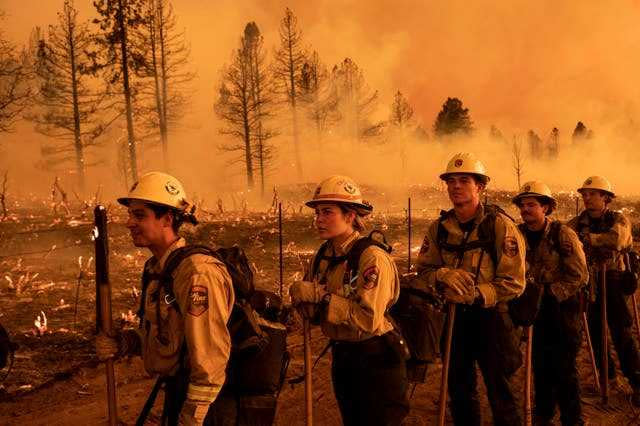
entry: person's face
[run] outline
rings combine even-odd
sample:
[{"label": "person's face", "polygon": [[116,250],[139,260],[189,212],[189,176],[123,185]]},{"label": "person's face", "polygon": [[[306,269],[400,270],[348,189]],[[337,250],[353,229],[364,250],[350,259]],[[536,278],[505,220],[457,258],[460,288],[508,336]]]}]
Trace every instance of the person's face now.
[{"label": "person's face", "polygon": [[544,221],[548,207],[547,205],[542,205],[538,199],[534,197],[525,197],[520,200],[518,205],[523,222],[528,225],[538,224]]},{"label": "person's face", "polygon": [[592,212],[598,212],[604,210],[606,206],[606,195],[599,190],[589,189],[583,189],[581,193],[585,209]]},{"label": "person's face", "polygon": [[353,230],[353,222],[355,218],[355,213],[353,212],[343,213],[337,204],[318,204],[315,209],[315,224],[319,237],[323,239],[328,240],[351,231]]},{"label": "person's face", "polygon": [[163,236],[167,227],[171,228],[171,214],[166,214],[158,218],[155,214],[143,201],[133,200],[129,203],[128,210],[128,220],[126,225],[130,232],[133,244],[137,247],[149,247],[163,241]]},{"label": "person's face", "polygon": [[448,194],[451,201],[454,205],[460,205],[468,203],[479,204],[480,194],[484,187],[484,185],[477,182],[471,175],[465,174],[452,174],[447,177],[446,180]]}]

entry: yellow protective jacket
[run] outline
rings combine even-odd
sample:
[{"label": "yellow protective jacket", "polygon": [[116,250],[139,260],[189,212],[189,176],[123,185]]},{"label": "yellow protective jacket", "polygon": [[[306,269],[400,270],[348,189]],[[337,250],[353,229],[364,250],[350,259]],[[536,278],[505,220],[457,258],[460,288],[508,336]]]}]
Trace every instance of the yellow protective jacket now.
[{"label": "yellow protective jacket", "polygon": [[359,259],[358,274],[355,278],[349,275],[346,259],[331,268],[327,257],[345,256],[357,240],[362,237],[356,230],[340,247],[334,247],[331,243],[326,249],[315,274],[308,268],[305,280],[316,282],[326,287],[331,296],[326,315],[321,324],[324,334],[333,340],[344,341],[360,341],[387,333],[394,328],[385,315],[387,310],[398,298],[400,289],[399,277],[395,263],[389,254],[377,246],[371,246],[365,249]]},{"label": "yellow protective jacket", "polygon": [[570,220],[567,225],[573,229],[578,235],[582,239],[588,238],[589,243],[585,248],[586,255],[588,263],[592,264],[597,261],[598,254],[602,254],[607,258],[606,262],[607,270],[614,271],[625,271],[625,265],[623,251],[630,248],[633,244],[631,223],[628,218],[619,212],[607,209],[599,222],[591,219],[587,212],[583,212],[578,216]]},{"label": "yellow protective jacket", "polygon": [[[151,374],[170,377],[179,371],[182,357],[183,343],[186,343],[186,355],[184,361],[190,373],[187,398],[194,401],[210,403],[215,400],[225,380],[225,371],[231,348],[231,340],[227,325],[234,303],[234,293],[231,279],[223,263],[213,257],[201,254],[195,254],[184,259],[173,273],[173,291],[180,310],[180,314],[167,302],[165,292],[157,279],[151,280],[146,291],[142,328],[138,330],[142,344],[142,354],[146,370]],[[171,252],[186,245],[184,239],[180,238],[167,251],[160,260],[151,261],[151,274],[160,274]]]},{"label": "yellow protective jacket", "polygon": [[[431,223],[424,239],[416,265],[418,276],[410,282],[410,286],[420,289],[433,291],[436,286],[436,272],[441,269],[454,269],[458,268],[477,275],[476,288],[482,296],[486,308],[492,307],[499,303],[507,301],[521,295],[525,287],[525,246],[524,239],[513,221],[501,213],[495,212],[494,232],[495,238],[492,249],[496,256],[495,265],[492,256],[480,247],[465,251],[460,262],[457,253],[445,250],[438,242],[438,229],[440,223],[446,232],[446,244],[459,245],[463,243],[464,233],[452,209]],[[466,242],[470,245],[480,240],[478,233],[479,227],[487,214],[484,206],[480,205],[473,220],[475,225]]]},{"label": "yellow protective jacket", "polygon": [[[544,285],[546,290],[559,302],[563,302],[573,296],[588,282],[589,276],[585,256],[582,245],[574,231],[567,226],[559,223],[552,225],[552,221],[547,219],[542,237],[537,247],[533,250],[528,243],[526,257],[527,263],[527,276],[538,284]],[[520,228],[525,236],[526,226],[521,223]],[[554,226],[558,226],[557,230],[553,230]],[[557,232],[557,236],[552,234]]]}]

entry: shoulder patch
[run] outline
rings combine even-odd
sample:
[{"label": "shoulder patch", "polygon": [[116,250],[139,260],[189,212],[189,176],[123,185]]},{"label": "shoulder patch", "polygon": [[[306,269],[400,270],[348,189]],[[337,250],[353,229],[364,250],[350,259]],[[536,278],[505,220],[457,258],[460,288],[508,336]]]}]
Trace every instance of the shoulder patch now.
[{"label": "shoulder patch", "polygon": [[189,301],[188,314],[195,316],[199,316],[208,310],[208,290],[206,287],[198,285],[193,285],[190,290],[189,295]]},{"label": "shoulder patch", "polygon": [[515,257],[518,253],[518,244],[517,239],[513,236],[506,236],[503,241],[502,250],[503,248],[503,253],[508,257]]},{"label": "shoulder patch", "polygon": [[375,288],[378,282],[379,270],[377,266],[373,265],[366,269],[363,273],[363,281],[364,279],[363,287],[365,290],[369,290]]}]

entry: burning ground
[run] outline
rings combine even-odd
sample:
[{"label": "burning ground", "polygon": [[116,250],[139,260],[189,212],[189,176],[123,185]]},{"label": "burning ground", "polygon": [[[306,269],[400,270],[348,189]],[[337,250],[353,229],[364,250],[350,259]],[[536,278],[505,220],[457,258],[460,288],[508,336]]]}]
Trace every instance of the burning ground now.
[{"label": "burning ground", "polygon": [[[0,424],[93,424],[105,421],[106,409],[104,374],[93,353],[93,336],[95,329],[95,297],[91,205],[79,203],[63,206],[26,199],[20,206],[13,205],[9,217],[0,223],[0,320],[19,347],[9,376],[0,387]],[[201,204],[201,226],[184,228],[188,241],[225,246],[237,244],[245,249],[254,268],[257,286],[278,292],[278,219],[275,209],[257,211],[244,203],[238,203],[247,209],[236,211],[223,211]],[[109,206],[110,275],[112,287],[113,314],[118,326],[134,326],[139,296],[139,279],[143,264],[149,254],[132,246],[124,224],[125,212],[119,207]],[[303,198],[309,191],[299,187],[281,190],[283,205],[285,301],[288,284],[300,278],[306,263],[320,243],[312,229],[313,217],[309,209],[301,209]],[[371,228],[382,229],[392,244],[400,271],[405,271],[407,263],[407,238],[406,201],[374,188],[368,188],[374,205],[381,206],[369,222]],[[636,423],[640,414],[633,410],[626,396],[630,390],[626,383],[612,390],[612,402],[607,410],[602,410],[593,389],[589,360],[584,349],[579,360],[586,412],[590,421],[597,424]],[[117,368],[121,420],[132,424],[152,384],[137,359],[118,361]],[[440,188],[411,187],[413,236],[410,249],[414,260],[428,224],[447,203]],[[436,416],[440,366],[431,368],[427,384],[418,386],[412,398],[412,412],[406,424],[430,424]],[[320,362],[315,374],[316,415],[322,424],[339,424],[339,418],[330,383],[328,356]],[[304,418],[303,387],[286,385],[280,397],[278,424],[300,424]],[[292,378],[302,372],[302,345],[298,322],[293,321],[288,347],[294,356],[288,374]],[[575,194],[560,194],[560,219],[566,218],[575,213]],[[637,204],[629,200],[619,200],[616,207],[625,209],[638,229]],[[494,192],[488,195],[489,201],[508,207],[511,194]],[[314,354],[318,354],[326,342],[318,330],[314,330],[313,340]],[[521,386],[523,372],[519,370],[517,382]]]}]

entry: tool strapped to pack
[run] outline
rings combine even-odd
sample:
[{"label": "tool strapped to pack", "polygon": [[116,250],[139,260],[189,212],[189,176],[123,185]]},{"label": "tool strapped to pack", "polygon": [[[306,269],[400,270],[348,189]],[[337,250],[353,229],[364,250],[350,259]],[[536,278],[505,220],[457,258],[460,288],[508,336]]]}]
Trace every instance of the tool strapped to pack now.
[{"label": "tool strapped to pack", "polygon": [[[255,299],[272,316],[278,316],[272,312],[275,305],[282,306],[281,300],[273,294],[257,298],[253,280],[253,273],[243,250],[237,246],[215,249],[201,245],[189,245],[175,250],[169,254],[161,274],[155,274],[151,272],[156,260],[152,258],[145,264],[142,281],[141,305],[138,314],[142,325],[144,316],[146,293],[151,280],[158,280],[164,292],[164,303],[170,305],[181,314],[173,289],[174,274],[181,262],[190,256],[200,254],[213,257],[223,263],[231,279],[235,297],[234,305],[227,325],[231,339],[231,356],[227,366],[225,388],[238,394],[277,394],[282,387],[289,361],[289,355],[286,349],[286,326],[259,318],[251,303]],[[141,424],[149,413],[162,382],[161,377],[154,387],[136,424]],[[186,352],[186,342],[182,343],[181,363],[184,372]],[[158,321],[158,327],[161,327],[162,321]]]}]

